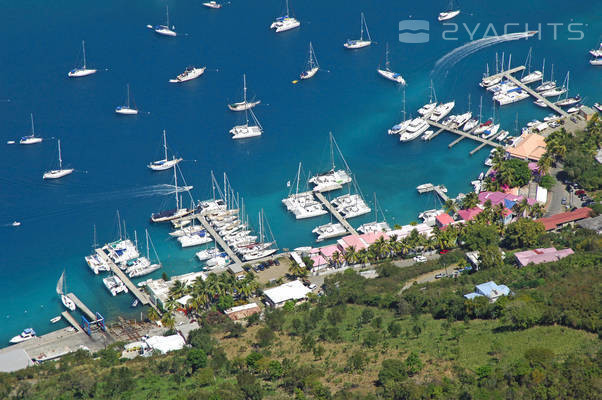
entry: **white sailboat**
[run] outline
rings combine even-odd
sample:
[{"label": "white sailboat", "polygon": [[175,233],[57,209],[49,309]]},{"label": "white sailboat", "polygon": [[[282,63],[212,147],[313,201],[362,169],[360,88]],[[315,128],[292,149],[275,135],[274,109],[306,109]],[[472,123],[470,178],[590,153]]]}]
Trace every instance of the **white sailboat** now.
[{"label": "white sailboat", "polygon": [[289,15],[289,7],[288,0],[286,0],[286,12],[284,16],[279,17],[271,24],[270,29],[275,29],[275,32],[279,33],[296,28],[300,26],[300,22],[295,18]]},{"label": "white sailboat", "polygon": [[593,49],[588,52],[594,57],[602,57],[602,43],[601,41],[598,49]]},{"label": "white sailboat", "polygon": [[[177,165],[173,165],[174,175],[175,192],[176,204],[176,208],[174,209],[162,211],[163,212],[153,213],[151,216],[151,221],[156,223],[161,222],[170,221],[178,219],[190,214],[194,211],[193,209],[183,208],[181,206],[181,202],[179,196],[178,184],[177,177]],[[187,191],[192,189],[192,187],[184,187]]]},{"label": "white sailboat", "polygon": [[31,120],[31,126],[32,130],[31,135],[29,135],[21,137],[19,143],[23,145],[37,144],[43,141],[43,139],[35,136],[35,132],[33,115],[31,112],[30,116]]},{"label": "white sailboat", "polygon": [[433,81],[431,80],[430,84],[430,88],[429,103],[426,104],[421,107],[418,111],[419,114],[423,116],[428,116],[434,111],[437,106],[437,98],[435,90],[433,85]]},{"label": "white sailboat", "polygon": [[217,9],[221,8],[222,6],[221,4],[216,2],[217,1],[212,0],[212,1],[202,3],[202,5],[208,8]]},{"label": "white sailboat", "polygon": [[43,179],[56,179],[61,178],[72,173],[73,173],[74,169],[71,168],[67,169],[63,169],[62,164],[61,148],[60,143],[60,138],[58,141],[58,151],[59,169],[53,170],[48,171],[43,174]]},{"label": "white sailboat", "polygon": [[[129,278],[132,278],[146,275],[151,273],[161,268],[162,266],[149,234],[147,229],[145,230],[146,236],[146,259],[144,263],[139,263],[138,265],[134,265],[128,268],[126,272]],[[153,250],[158,263],[152,263],[150,256],[150,250],[149,241],[153,248]]]},{"label": "white sailboat", "polygon": [[265,227],[267,220],[264,215],[263,208],[259,215],[259,243],[253,244],[251,248],[244,253],[243,258],[246,261],[250,261],[259,259],[267,257],[277,252],[279,250],[276,248],[271,247],[276,244],[273,234],[268,223],[268,229],[270,233],[272,241],[266,243],[265,238],[266,234]]},{"label": "white sailboat", "polygon": [[[360,39],[357,40],[349,39],[344,43],[344,47],[348,49],[357,49],[365,47],[370,46],[372,42],[363,12],[361,13],[360,34]],[[364,26],[365,28],[368,40],[364,40],[363,34],[364,32]]]},{"label": "white sailboat", "polygon": [[582,98],[578,95],[573,97],[568,97],[569,89],[570,71],[568,71],[566,76],[564,88],[566,84],[566,87],[565,98],[556,102],[555,105],[560,106],[572,106],[580,102]]},{"label": "white sailboat", "polygon": [[309,47],[309,57],[306,65],[306,69],[300,75],[300,79],[309,79],[313,77],[319,71],[319,65],[311,42],[310,40]]},{"label": "white sailboat", "polygon": [[457,9],[458,10],[454,10],[453,0],[450,0],[449,6],[447,11],[439,13],[438,18],[439,21],[444,21],[452,19],[458,15],[460,14],[461,10]]},{"label": "white sailboat", "polygon": [[127,85],[127,101],[126,105],[118,106],[117,107],[116,106],[115,113],[123,115],[137,115],[138,113],[138,109],[136,108],[132,108],[130,105],[130,87],[128,83]]},{"label": "white sailboat", "polygon": [[60,297],[62,302],[65,307],[72,311],[75,311],[76,307],[75,303],[70,298],[65,295],[65,271],[63,271],[57,283],[56,290],[57,293]]},{"label": "white sailboat", "polygon": [[[390,231],[391,229],[387,222],[383,211],[378,202],[376,197],[376,193],[374,193],[374,204],[375,220],[372,222],[366,223],[357,228],[357,231],[363,234],[373,232],[373,233]],[[379,223],[378,218],[379,210],[383,218]]]},{"label": "white sailboat", "polygon": [[94,69],[87,68],[86,61],[85,43],[82,39],[83,62],[83,66],[80,68],[75,68],[68,72],[68,77],[74,78],[87,76],[96,73],[97,71],[98,70]]},{"label": "white sailboat", "polygon": [[405,86],[403,89],[403,109],[402,107],[403,120],[392,127],[388,130],[388,134],[390,135],[401,134],[405,131],[411,122],[413,120],[409,119],[406,119],[406,99]]},{"label": "white sailboat", "polygon": [[168,6],[166,6],[166,24],[164,25],[157,25],[153,26],[151,25],[147,25],[148,28],[153,30],[156,33],[160,35],[173,37],[177,36],[177,35],[175,31],[175,25],[170,28],[169,17],[169,13]]},{"label": "white sailboat", "polygon": [[169,169],[173,167],[183,160],[182,158],[176,158],[175,156],[170,160],[168,159],[166,139],[166,132],[167,131],[163,130],[163,140],[164,154],[164,158],[160,160],[154,161],[148,164],[148,168],[149,168],[155,171],[161,171]]},{"label": "white sailboat", "polygon": [[[247,107],[249,108],[245,108],[245,124],[235,126],[229,131],[232,135],[232,139],[238,140],[239,139],[245,139],[262,135],[263,130],[252,109],[252,107]],[[244,92],[244,97],[243,104],[247,104],[246,93],[246,78],[244,78],[245,84],[243,94]],[[249,112],[253,120],[254,124],[249,124]]]},{"label": "white sailboat", "polygon": [[246,74],[243,74],[243,96],[244,100],[242,102],[238,102],[230,104],[228,104],[228,108],[232,111],[244,111],[252,108],[261,103],[261,101],[259,100],[248,102],[246,99],[247,86],[246,85]]},{"label": "white sailboat", "polygon": [[[331,167],[328,171],[314,176],[309,179],[308,182],[314,185],[313,192],[324,192],[341,189],[342,186],[352,181],[351,172],[349,167],[331,131],[330,133],[329,131]],[[344,169],[336,169],[334,153],[335,148],[345,167]]]},{"label": "white sailboat", "polygon": [[[530,47],[529,52],[527,58],[526,64],[528,68],[528,74],[520,79],[521,82],[527,84],[542,80],[543,78],[543,72],[541,71],[535,71],[531,72],[532,49]],[[523,72],[524,74],[524,69]]]},{"label": "white sailboat", "polygon": [[386,44],[386,53],[385,51],[386,58],[385,67],[384,69],[378,68],[377,71],[380,75],[387,79],[398,83],[405,86],[406,82],[404,78],[403,78],[401,74],[391,71],[390,67],[389,54],[389,47],[387,42]]},{"label": "white sailboat", "polygon": [[185,71],[181,73],[174,79],[169,80],[170,83],[180,83],[192,80],[197,78],[201,76],[205,71],[207,67],[196,67],[190,66],[185,69]]}]

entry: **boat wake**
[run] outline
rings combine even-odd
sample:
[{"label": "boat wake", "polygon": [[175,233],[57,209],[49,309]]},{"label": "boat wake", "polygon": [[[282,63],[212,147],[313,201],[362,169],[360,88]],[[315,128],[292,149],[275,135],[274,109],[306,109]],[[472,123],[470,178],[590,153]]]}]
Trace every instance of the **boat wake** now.
[{"label": "boat wake", "polygon": [[447,74],[450,69],[465,58],[481,50],[494,45],[505,42],[523,39],[533,36],[532,32],[521,32],[517,33],[512,33],[499,36],[487,37],[467,43],[457,48],[446,54],[437,61],[431,73],[431,76],[443,73]]}]

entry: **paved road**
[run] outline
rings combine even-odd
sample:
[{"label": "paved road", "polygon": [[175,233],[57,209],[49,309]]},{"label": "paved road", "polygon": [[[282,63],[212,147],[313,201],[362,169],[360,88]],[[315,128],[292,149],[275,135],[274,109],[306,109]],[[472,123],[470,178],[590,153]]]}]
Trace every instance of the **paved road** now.
[{"label": "paved road", "polygon": [[[581,207],[581,202],[578,196],[572,195],[567,189],[566,185],[557,178],[557,175],[561,170],[560,166],[559,168],[553,168],[550,172],[557,179],[556,185],[547,193],[550,199],[547,211],[545,215],[547,217],[566,211],[572,207]],[[566,199],[567,206],[562,204],[562,198]]]}]

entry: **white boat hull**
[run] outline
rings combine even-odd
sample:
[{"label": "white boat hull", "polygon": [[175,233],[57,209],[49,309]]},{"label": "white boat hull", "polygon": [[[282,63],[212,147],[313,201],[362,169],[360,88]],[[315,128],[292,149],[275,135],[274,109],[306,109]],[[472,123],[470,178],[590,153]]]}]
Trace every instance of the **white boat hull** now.
[{"label": "white boat hull", "polygon": [[228,108],[232,111],[243,111],[248,110],[252,108],[261,103],[260,99],[259,101],[249,102],[242,102],[230,104],[228,104]]},{"label": "white boat hull", "polygon": [[407,84],[403,77],[399,74],[395,72],[385,70],[377,69],[377,72],[382,76],[387,79],[403,85]]},{"label": "white boat hull", "polygon": [[175,79],[170,79],[169,82],[172,83],[180,83],[185,82],[196,79],[203,75],[206,69],[206,67],[201,67],[203,68],[194,68],[187,72],[188,73],[178,75]]},{"label": "white boat hull", "polygon": [[74,69],[68,73],[68,77],[72,78],[83,77],[91,75],[96,73],[98,71],[95,69]]},{"label": "white boat hull", "polygon": [[438,20],[440,21],[444,21],[452,19],[459,15],[461,11],[459,10],[453,10],[455,11],[441,12],[438,16]]},{"label": "white boat hull", "polygon": [[176,158],[178,159],[156,161],[148,165],[148,168],[155,171],[160,171],[172,169],[172,168],[184,159],[181,158]]},{"label": "white boat hull", "polygon": [[345,43],[344,42],[344,47],[348,49],[357,49],[366,47],[371,45],[372,41],[358,40],[350,40]]},{"label": "white boat hull", "polygon": [[139,110],[130,108],[124,106],[120,106],[115,109],[115,113],[122,115],[137,115]]},{"label": "white boat hull", "polygon": [[231,128],[230,132],[232,135],[232,139],[238,140],[239,139],[243,139],[255,137],[262,135],[262,131],[259,126],[251,125],[252,126],[246,125],[241,125]]},{"label": "white boat hull", "polygon": [[19,144],[26,145],[36,144],[42,142],[43,140],[42,138],[36,137],[25,137],[27,138],[22,138],[19,142]]},{"label": "white boat hull", "polygon": [[58,179],[70,174],[74,172],[74,169],[62,169],[60,170],[52,170],[44,173],[43,175],[43,179]]},{"label": "white boat hull", "polygon": [[61,299],[64,306],[70,310],[73,311],[75,311],[76,307],[75,303],[68,297],[65,295],[61,295]]},{"label": "white boat hull", "polygon": [[300,75],[300,79],[309,79],[316,75],[319,69],[318,67],[315,67],[311,69],[303,72]]},{"label": "white boat hull", "polygon": [[174,37],[178,36],[176,35],[178,34],[174,31],[168,28],[164,27],[160,28],[155,28],[154,31],[156,33],[163,36]]}]

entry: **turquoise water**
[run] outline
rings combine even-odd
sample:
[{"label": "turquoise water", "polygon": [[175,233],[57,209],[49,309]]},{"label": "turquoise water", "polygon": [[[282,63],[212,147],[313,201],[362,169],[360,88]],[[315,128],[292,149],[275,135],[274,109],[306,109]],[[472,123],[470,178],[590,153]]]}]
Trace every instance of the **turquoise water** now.
[{"label": "turquoise water", "polygon": [[[129,235],[136,229],[140,238],[148,227],[166,272],[172,275],[200,269],[193,250],[182,250],[167,236],[167,226],[148,224],[149,213],[173,205],[172,195],[158,195],[157,185],[171,183],[171,172],[153,173],[144,166],[161,155],[161,130],[167,129],[169,146],[187,160],[180,165],[196,199],[210,196],[210,170],[220,178],[226,171],[232,184],[245,200],[251,219],[263,207],[281,249],[312,243],[311,228],[328,221],[326,217],[297,222],[279,203],[287,193],[286,182],[293,179],[300,160],[306,170],[318,171],[328,164],[328,132],[332,130],[367,199],[376,191],[390,224],[414,221],[419,211],[437,205],[432,196],[419,197],[414,187],[425,182],[446,184],[451,194],[471,190],[469,182],[480,173],[487,150],[468,156],[475,144],[465,140],[450,150],[446,148],[454,137],[444,132],[429,144],[419,141],[401,144],[385,130],[401,119],[402,90],[377,75],[374,69],[384,62],[384,43],[390,42],[392,68],[402,73],[407,81],[407,112],[412,113],[427,100],[432,77],[439,100],[456,99],[456,110],[465,110],[470,93],[473,112],[478,112],[478,97],[484,94],[484,115],[491,115],[491,98],[476,85],[488,62],[493,69],[496,52],[513,53],[513,66],[523,61],[532,46],[535,66],[555,64],[555,77],[561,81],[567,70],[571,69],[571,87],[589,103],[602,100],[600,70],[588,65],[586,51],[595,46],[601,35],[600,11],[590,5],[553,0],[528,3],[513,0],[484,7],[477,1],[463,1],[463,13],[453,22],[466,23],[471,30],[480,22],[479,34],[489,22],[501,31],[505,22],[529,23],[532,28],[539,22],[584,23],[584,41],[570,41],[566,28],[558,28],[558,40],[552,40],[552,28],[542,27],[542,39],[503,43],[469,56],[445,72],[430,76],[435,63],[441,56],[470,39],[461,26],[457,41],[443,41],[436,13],[446,5],[359,1],[291,2],[294,13],[303,23],[300,29],[276,35],[267,28],[283,7],[279,0],[233,2],[216,11],[202,8],[199,2],[169,1],[171,21],[181,35],[176,38],[158,37],[144,26],[164,22],[166,1],[107,1],[98,4],[70,1],[42,3],[36,1],[4,2],[4,33],[0,38],[3,55],[0,65],[0,128],[2,144],[29,132],[29,113],[33,111],[39,136],[61,138],[65,163],[78,171],[57,182],[42,182],[41,175],[56,160],[56,142],[52,139],[34,147],[0,145],[0,163],[4,172],[0,179],[0,224],[21,220],[21,228],[0,227],[2,240],[0,266],[0,344],[29,325],[42,334],[64,323],[53,326],[47,321],[63,310],[53,289],[62,270],[66,268],[68,289],[110,319],[122,311],[135,316],[129,296],[110,297],[98,277],[91,273],[82,259],[90,250],[93,223],[101,243],[116,238],[116,209],[125,218]],[[226,103],[239,100],[243,73],[247,74],[249,94],[263,100],[255,111],[265,130],[263,137],[234,143],[227,132],[242,117],[227,110]],[[424,44],[402,44],[397,41],[398,21],[411,18],[431,21],[431,42]],[[527,101],[498,111],[504,127],[512,130],[517,112],[521,124],[548,114]],[[341,43],[359,34],[359,13],[363,10],[376,45],[356,52],[345,51]],[[65,74],[80,61],[81,40],[85,39],[89,65],[103,70],[88,79],[68,80]],[[314,79],[292,85],[304,65],[310,39],[322,68]],[[166,82],[190,64],[205,65],[209,68],[201,79],[178,86]],[[143,112],[136,117],[118,117],[112,109],[125,101],[125,84],[130,83],[133,100]],[[351,221],[356,226],[372,218],[368,216]]]}]

